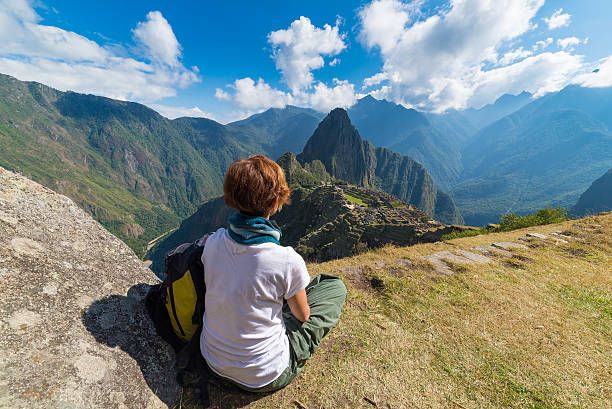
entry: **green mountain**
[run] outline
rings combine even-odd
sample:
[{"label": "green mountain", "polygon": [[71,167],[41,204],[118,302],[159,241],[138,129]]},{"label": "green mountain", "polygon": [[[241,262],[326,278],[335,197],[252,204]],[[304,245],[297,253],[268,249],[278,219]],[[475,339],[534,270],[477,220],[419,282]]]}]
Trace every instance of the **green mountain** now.
[{"label": "green mountain", "polygon": [[453,195],[468,224],[480,225],[495,221],[502,215],[512,212],[521,214],[530,213],[547,206],[571,207],[594,179],[612,167],[612,135],[610,131],[612,106],[612,88],[592,89],[571,86],[559,92],[539,99],[481,130],[462,151],[464,170],[461,180],[453,189]]},{"label": "green mountain", "polygon": [[302,164],[319,160],[323,163],[327,171],[334,177],[362,187],[375,188],[394,195],[406,202],[415,205],[437,220],[450,224],[462,224],[463,220],[451,197],[447,194],[437,189],[433,180],[423,166],[408,156],[404,156],[385,148],[375,147],[369,142],[362,140],[359,133],[352,124],[345,110],[338,108],[332,111],[319,125],[297,158]]},{"label": "green mountain", "polygon": [[[392,195],[377,190],[354,186],[335,179],[327,173],[322,163],[316,160],[302,166],[292,153],[287,153],[277,160],[284,169],[292,189],[291,204],[284,206],[282,211],[272,217],[278,224],[283,232],[280,244],[293,246],[305,259],[321,261],[345,257],[387,244],[406,245],[439,240],[442,235],[462,228],[444,225],[433,220],[422,211]],[[182,243],[193,241],[205,234],[225,226],[227,217],[235,211],[225,205],[221,196],[206,203],[194,214],[182,222],[180,228],[152,248],[147,257],[152,261],[151,269],[159,274],[163,271],[163,254]]]},{"label": "green mountain", "polygon": [[297,148],[300,141],[291,139],[291,135],[301,135],[296,130],[303,126],[310,135],[318,120],[314,111],[293,107],[283,110],[270,110],[252,118],[225,126],[211,120],[199,118],[182,118],[171,121],[143,105],[90,95],[58,91],[38,83],[20,81],[0,73],[0,166],[21,172],[36,181],[70,197],[112,232],[126,242],[141,256],[148,241],[175,227],[185,217],[191,214],[205,201],[220,194],[224,172],[233,160],[256,152],[272,156],[291,147]]},{"label": "green mountain", "polygon": [[582,216],[590,214],[594,214],[605,211],[612,211],[612,169],[610,169],[601,177],[592,183],[590,187],[581,195],[578,201],[572,209],[571,213],[578,216]]},{"label": "green mountain", "polygon": [[114,233],[135,248],[175,225],[181,218],[193,212],[200,201],[220,193],[218,182],[211,178],[212,170],[189,143],[182,138],[170,121],[142,105],[99,97],[58,91],[40,84],[23,82],[0,74],[0,166],[18,171],[43,184],[70,197]]},{"label": "green mountain", "polygon": [[442,132],[432,125],[425,115],[413,109],[408,109],[400,105],[383,100],[378,100],[368,95],[360,100],[348,110],[348,115],[362,137],[376,146],[385,147],[401,154],[409,156],[423,165],[427,170],[438,186],[448,190],[455,183],[462,169],[461,158],[459,144],[460,139],[450,132]]},{"label": "green mountain", "polygon": [[244,142],[254,144],[261,147],[269,156],[275,160],[286,152],[300,153],[306,142],[324,116],[325,115],[311,109],[297,107],[289,105],[282,109],[272,108],[259,114],[254,115],[246,119],[228,124],[226,128],[232,135]]}]

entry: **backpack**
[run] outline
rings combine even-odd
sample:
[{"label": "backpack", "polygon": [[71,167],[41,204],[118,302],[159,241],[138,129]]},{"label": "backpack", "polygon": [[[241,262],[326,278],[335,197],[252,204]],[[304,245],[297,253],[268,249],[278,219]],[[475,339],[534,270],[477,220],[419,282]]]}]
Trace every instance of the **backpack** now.
[{"label": "backpack", "polygon": [[193,243],[184,243],[167,253],[164,258],[165,268],[165,278],[163,282],[151,287],[145,299],[146,308],[154,324],[157,333],[174,348],[177,356],[177,380],[181,385],[185,385],[185,373],[191,370],[198,374],[201,397],[205,408],[209,405],[207,385],[209,380],[209,370],[200,352],[199,341],[204,310],[205,294],[204,271],[201,258],[208,234]]}]

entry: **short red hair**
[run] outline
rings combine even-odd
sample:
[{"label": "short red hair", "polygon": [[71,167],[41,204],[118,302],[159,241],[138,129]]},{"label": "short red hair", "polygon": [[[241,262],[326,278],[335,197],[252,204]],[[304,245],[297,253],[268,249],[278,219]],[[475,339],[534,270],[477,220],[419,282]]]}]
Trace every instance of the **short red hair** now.
[{"label": "short red hair", "polygon": [[[281,209],[283,205],[288,202],[290,192],[283,169],[275,162],[263,155],[252,155],[245,159],[238,159],[231,164],[226,173],[223,186],[225,203],[245,214],[255,216],[268,216]],[[278,198],[274,208],[274,202]]]}]

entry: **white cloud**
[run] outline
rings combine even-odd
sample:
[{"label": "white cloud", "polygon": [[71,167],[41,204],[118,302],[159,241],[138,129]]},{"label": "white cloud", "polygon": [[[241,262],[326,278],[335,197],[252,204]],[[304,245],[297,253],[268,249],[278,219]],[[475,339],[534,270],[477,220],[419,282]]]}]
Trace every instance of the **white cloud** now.
[{"label": "white cloud", "polygon": [[396,46],[404,32],[404,28],[411,18],[411,16],[416,10],[410,5],[397,0],[381,0],[379,1],[374,1],[360,10],[359,14],[361,19],[362,29],[360,35],[362,40],[368,48],[380,47],[382,52],[387,52]]},{"label": "white cloud", "polygon": [[314,26],[308,18],[303,16],[298,20],[293,21],[288,29],[269,32],[268,40],[272,47],[276,68],[281,71],[284,81],[292,91],[296,93],[311,86],[315,80],[311,71],[325,66],[323,56],[335,56],[345,49],[344,36],[340,34],[338,24],[333,27],[327,24],[322,29]]},{"label": "white cloud", "polygon": [[385,72],[381,72],[374,75],[365,79],[364,78],[363,84],[364,84],[362,88],[366,88],[368,87],[377,85],[384,81],[389,79],[389,75]]},{"label": "white cloud", "polygon": [[147,13],[146,21],[138,23],[136,28],[132,31],[135,37],[148,51],[148,55],[154,60],[172,67],[180,66],[179,59],[181,55],[180,45],[170,25],[158,10]]},{"label": "white cloud", "polygon": [[[124,56],[125,52],[117,52],[115,47],[104,47],[81,35],[57,27],[39,24],[40,18],[28,0],[0,0],[0,72],[11,75],[21,80],[39,81],[61,90],[70,90],[107,96],[112,98],[145,101],[153,101],[176,94],[176,88],[185,87],[199,80],[197,68],[187,69],[180,62],[180,45],[169,40],[176,40],[170,26],[159,12],[149,13],[146,21],[137,25],[134,34],[140,44],[139,52],[150,62]],[[157,40],[152,33],[159,29]]]},{"label": "white cloud", "polygon": [[519,47],[518,49],[505,53],[499,61],[499,65],[506,65],[518,60],[523,59],[533,54],[533,52],[529,50],[524,50],[523,47]]},{"label": "white cloud", "polygon": [[[241,109],[256,110],[271,108],[283,108],[288,104],[292,103],[294,99],[292,95],[273,88],[264,82],[261,78],[256,82],[249,77],[235,80],[233,85],[228,86],[234,90],[232,98],[235,105]],[[219,95],[224,96],[228,94],[221,90]]]},{"label": "white cloud", "polygon": [[[582,68],[582,57],[563,52],[534,55],[534,51],[549,46],[553,41],[552,37],[537,42],[532,51],[521,47],[508,51],[499,58],[498,53],[535,27],[533,20],[545,0],[452,0],[448,7],[437,9],[436,14],[427,17],[419,16],[412,6],[398,0],[374,0],[359,12],[361,23],[360,39],[367,47],[379,49],[383,63],[381,72],[364,80],[364,88],[378,86],[371,93],[378,98],[383,97],[406,106],[439,112],[451,108],[462,108],[490,103],[505,93],[518,93],[525,90],[540,94],[558,89],[569,82]],[[553,15],[565,19],[560,12]]]},{"label": "white cloud", "polygon": [[346,80],[342,81],[334,78],[334,87],[329,87],[321,82],[314,85],[314,92],[308,96],[310,106],[317,111],[326,112],[338,107],[347,108],[353,105],[356,101],[357,97],[354,90],[354,85],[350,83]]},{"label": "white cloud", "polygon": [[225,101],[232,101],[232,96],[227,92],[220,88],[216,88],[215,93],[215,97],[220,100]]},{"label": "white cloud", "polygon": [[572,55],[566,52],[548,53],[549,52],[529,57],[515,64],[487,71],[481,72],[478,84],[468,101],[468,106],[480,107],[506,93],[517,94],[523,91],[531,92],[535,97],[551,92],[558,91],[568,84],[572,75],[581,70],[583,65],[582,56]]},{"label": "white cloud", "polygon": [[600,60],[599,63],[591,67],[591,72],[582,74],[576,77],[572,82],[585,87],[595,88],[600,87],[612,87],[612,55]]},{"label": "white cloud", "polygon": [[[233,119],[238,118],[270,108],[281,108],[289,104],[297,104],[325,112],[336,107],[348,107],[354,104],[357,98],[353,85],[347,81],[333,79],[333,86],[329,86],[320,81],[316,81],[312,71],[325,66],[324,56],[335,56],[345,50],[344,35],[339,32],[340,17],[334,27],[327,24],[320,28],[315,27],[308,18],[303,16],[293,22],[288,29],[270,32],[267,39],[272,46],[272,57],[290,91],[286,92],[272,87],[261,78],[256,82],[249,77],[236,80],[227,87],[230,91],[218,88],[215,93],[216,98],[223,101],[231,101],[238,110],[232,113]],[[337,57],[327,63],[335,67],[340,61]]]},{"label": "white cloud", "polygon": [[[563,49],[569,49],[570,51],[573,50],[573,47],[582,43],[582,42],[579,38],[575,37],[566,37],[568,38],[558,39],[557,41],[557,45]],[[584,42],[585,43],[585,45],[588,40],[587,38]]]},{"label": "white cloud", "polygon": [[168,106],[159,104],[149,104],[148,106],[153,109],[159,113],[163,116],[170,119],[175,119],[181,117],[207,118],[209,119],[216,120],[214,115],[210,113],[202,111],[199,107],[191,107],[193,108]]},{"label": "white cloud", "polygon": [[553,39],[552,37],[548,37],[548,38],[544,40],[540,40],[536,42],[534,46],[531,48],[535,51],[546,48],[552,44],[554,40]]},{"label": "white cloud", "polygon": [[543,18],[549,29],[551,30],[562,27],[570,25],[571,16],[570,14],[564,13],[562,7],[553,13],[550,18]]}]

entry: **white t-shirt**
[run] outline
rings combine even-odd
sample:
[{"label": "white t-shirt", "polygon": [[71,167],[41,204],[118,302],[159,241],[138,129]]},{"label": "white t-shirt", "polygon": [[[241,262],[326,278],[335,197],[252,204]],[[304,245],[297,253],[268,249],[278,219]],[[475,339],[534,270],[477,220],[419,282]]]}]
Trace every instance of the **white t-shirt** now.
[{"label": "white t-shirt", "polygon": [[208,238],[202,256],[205,274],[206,293],[200,349],[211,369],[217,373],[248,387],[255,388],[265,386],[277,378],[289,364],[289,344],[282,315],[283,299],[288,299],[307,286],[310,280],[304,260],[292,248],[270,243],[251,245],[239,244],[231,238],[225,229],[221,228]]}]

